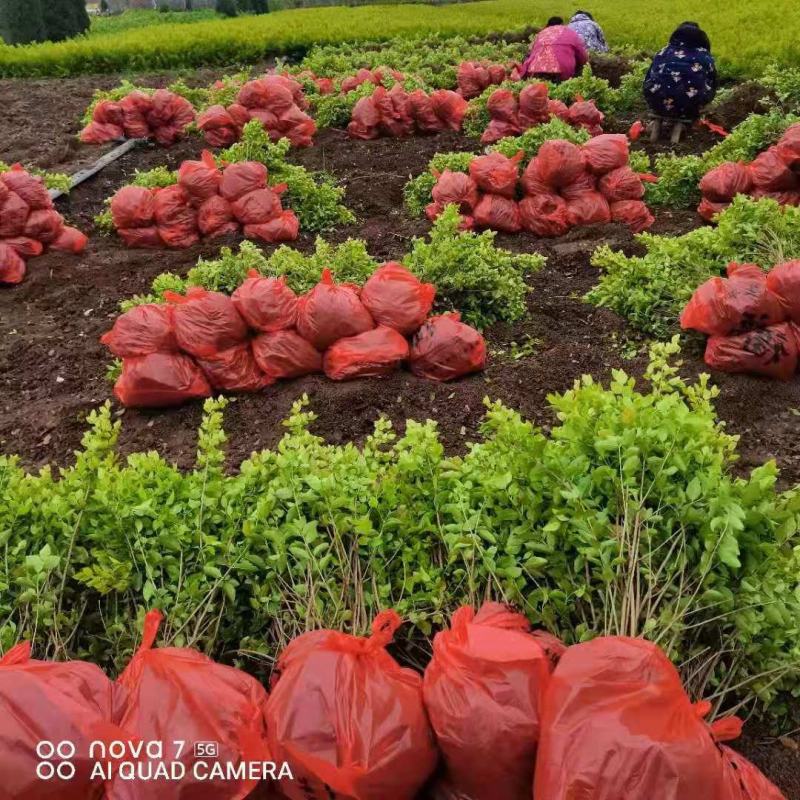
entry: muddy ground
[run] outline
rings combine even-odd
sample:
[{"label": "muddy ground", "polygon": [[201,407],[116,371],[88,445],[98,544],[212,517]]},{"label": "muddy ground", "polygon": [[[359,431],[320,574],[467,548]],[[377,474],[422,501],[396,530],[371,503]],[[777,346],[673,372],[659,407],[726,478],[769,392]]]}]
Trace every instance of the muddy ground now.
[{"label": "muddy ground", "polygon": [[[261,394],[236,397],[226,412],[231,470],[254,450],[273,446],[284,432],[281,424],[294,400],[306,393],[318,418],[313,429],[330,442],[362,441],[380,415],[388,416],[401,431],[407,419],[435,419],[448,450],[458,452],[477,437],[485,397],[502,400],[545,429],[556,423],[546,395],[568,389],[584,373],[604,382],[617,367],[639,377],[645,367],[644,344],[616,314],[583,303],[580,298],[599,279],[589,257],[602,242],[635,254],[638,247],[629,231],[620,225],[578,229],[559,240],[540,240],[528,235],[498,235],[497,244],[517,252],[541,252],[549,258],[546,268],[531,277],[527,318],[512,325],[497,325],[485,332],[491,357],[487,371],[452,384],[427,383],[404,371],[385,379],[335,383],[320,375],[276,384]],[[27,468],[69,464],[84,432],[86,413],[112,396],[104,375],[110,356],[97,340],[113,323],[121,299],[147,291],[154,276],[167,269],[183,274],[202,256],[215,256],[221,243],[202,244],[185,251],[136,251],[94,230],[92,221],[106,199],[138,169],[176,165],[199,154],[202,142],[192,138],[168,150],[147,146],[139,147],[58,202],[60,211],[92,238],[82,257],[53,253],[30,261],[24,284],[0,290],[0,452],[18,454]],[[435,151],[478,148],[474,141],[453,133],[404,140],[350,141],[343,131],[329,130],[318,135],[314,148],[295,154],[296,162],[334,174],[346,188],[346,204],[357,214],[358,222],[330,233],[329,241],[362,237],[378,259],[399,259],[429,228],[427,221],[410,219],[402,206],[402,189],[408,178],[422,172]],[[0,115],[0,160],[22,162],[72,173],[104,151],[75,143],[80,118],[95,88],[115,85],[118,78],[106,77],[0,82],[6,114]],[[729,431],[738,434],[741,473],[775,457],[785,486],[800,483],[800,441],[795,434],[800,406],[800,380],[784,384],[753,377],[716,374],[712,379],[722,390],[716,406]],[[123,419],[120,452],[155,449],[184,468],[193,464],[201,407],[194,404],[166,411],[125,410],[114,403],[115,414]],[[780,785],[790,800],[800,800],[800,758],[795,748],[778,743],[757,729],[736,744]],[[694,212],[659,212],[652,232],[680,234],[701,224]],[[720,121],[734,125],[754,95],[748,90],[720,113]],[[680,149],[683,153],[704,151],[717,140],[709,131],[699,130]],[[705,370],[699,353],[686,352],[684,371],[689,377]],[[206,84],[220,73],[208,69],[192,77]],[[140,79],[152,85],[166,85],[175,75]],[[313,236],[303,235],[297,245],[302,251],[313,249]],[[611,128],[625,130],[637,115],[630,115]],[[666,147],[643,145],[654,154]]]}]

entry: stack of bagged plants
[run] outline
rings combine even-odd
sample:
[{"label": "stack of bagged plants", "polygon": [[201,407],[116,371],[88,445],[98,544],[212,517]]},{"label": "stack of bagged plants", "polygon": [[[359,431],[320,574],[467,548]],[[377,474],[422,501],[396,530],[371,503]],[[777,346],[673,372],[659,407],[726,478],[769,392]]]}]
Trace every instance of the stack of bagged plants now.
[{"label": "stack of bagged plants", "polygon": [[77,229],[67,226],[61,214],[57,211],[42,178],[29,174],[20,164],[15,164],[7,171],[0,174],[0,284],[20,284],[25,277],[27,259],[40,255],[47,249],[77,254],[83,252],[88,238]]},{"label": "stack of bagged plants", "polygon": [[178,183],[170,186],[152,189],[133,185],[123,187],[111,199],[110,208],[114,227],[127,246],[135,248],[188,248],[203,239],[210,240],[243,231],[245,237],[270,243],[290,241],[298,238],[299,221],[293,211],[282,209],[281,196],[286,184],[268,187],[268,168],[259,162],[238,162],[219,169],[210,151],[204,151],[200,161],[184,161],[178,171]]},{"label": "stack of bagged plants", "polygon": [[756,198],[772,198],[782,205],[800,206],[800,124],[795,124],[787,129],[777,144],[760,153],[751,163],[737,162],[726,162],[709,171],[701,180],[699,186],[702,197],[697,213],[710,222],[715,215],[726,209],[737,194],[751,195]]},{"label": "stack of bagged plants", "polygon": [[485,91],[489,86],[500,84],[507,80],[516,81],[520,80],[519,66],[515,64],[504,65],[495,63],[468,61],[460,63],[457,72],[458,93],[467,100],[477,97]]},{"label": "stack of bagged plants", "polygon": [[124,363],[113,392],[125,406],[160,407],[209,396],[213,390],[254,393],[277,381],[322,372],[334,380],[384,376],[406,363],[415,375],[444,382],[484,368],[487,348],[481,333],[462,322],[456,313],[429,317],[436,290],[431,284],[423,284],[399,263],[389,262],[377,269],[361,289],[349,284],[335,284],[329,270],[325,269],[320,282],[306,294],[298,297],[282,278],[264,277],[253,271],[231,296],[194,287],[184,295],[166,292],[164,304],[142,304],[122,314],[101,340]]},{"label": "stack of bagged plants", "polygon": [[469,174],[447,170],[438,175],[432,194],[433,202],[426,207],[426,214],[432,221],[451,203],[458,206],[467,228],[478,227],[513,233],[523,230],[545,237],[563,236],[571,227],[616,222],[627,224],[636,234],[649,227],[655,220],[642,199],[645,190],[642,177],[630,167],[628,139],[625,135],[603,134],[592,139],[582,146],[560,139],[546,141],[520,176],[519,166],[523,156],[522,152],[511,158],[496,152],[477,157],[470,163]]}]

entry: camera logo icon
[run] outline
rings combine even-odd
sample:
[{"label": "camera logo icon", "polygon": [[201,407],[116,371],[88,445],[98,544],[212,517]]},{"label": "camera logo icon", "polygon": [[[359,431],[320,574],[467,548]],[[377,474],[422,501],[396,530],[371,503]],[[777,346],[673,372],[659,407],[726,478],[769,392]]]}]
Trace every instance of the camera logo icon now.
[{"label": "camera logo icon", "polygon": [[36,774],[39,779],[44,781],[55,780],[70,781],[75,775],[77,769],[71,760],[75,755],[76,749],[74,743],[69,741],[53,742],[44,739],[36,744],[36,753],[39,760],[36,767]]}]

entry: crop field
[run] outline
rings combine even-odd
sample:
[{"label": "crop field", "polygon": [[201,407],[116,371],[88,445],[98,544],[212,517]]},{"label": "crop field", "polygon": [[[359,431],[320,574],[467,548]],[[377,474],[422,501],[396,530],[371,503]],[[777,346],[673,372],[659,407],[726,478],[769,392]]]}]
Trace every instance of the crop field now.
[{"label": "crop field", "polygon": [[[656,698],[705,749],[684,753],[687,786],[728,781],[718,800],[800,800],[800,56],[800,18],[789,4],[711,3],[701,13],[724,74],[717,98],[683,140],[650,142],[640,87],[648,59],[680,17],[698,17],[697,6],[678,0],[666,20],[641,1],[599,0],[593,9],[613,47],[573,79],[554,85],[518,80],[533,25],[561,9],[515,0],[463,4],[318,8],[234,18],[137,12],[95,22],[88,36],[57,44],[0,48],[0,281],[0,345],[0,688],[29,639],[36,659],[90,661],[125,689],[114,724],[145,725],[129,707],[146,702],[141,673],[167,646],[197,649],[239,677],[209,681],[153,666],[166,691],[206,694],[212,714],[263,704],[270,757],[302,765],[303,789],[255,781],[214,786],[221,798],[437,800],[449,762],[434,705],[450,695],[431,676],[447,662],[444,631],[464,645],[465,605],[488,608],[486,629],[501,634],[480,655],[502,672],[503,634],[534,641],[538,672],[500,681],[496,706],[472,705],[473,722],[523,703],[505,693],[589,663],[571,656],[631,636],[648,651],[646,692],[668,691],[651,676],[666,669],[672,699]],[[388,696],[425,682],[382,735],[392,770],[410,785],[394,795],[347,783],[343,741],[364,719],[323,733],[342,763],[327,770],[275,733],[302,695],[305,714],[330,688],[297,667],[322,640],[294,650],[296,638],[322,627],[370,640],[336,639],[338,693],[318,715],[344,713],[352,689],[379,728],[365,684],[407,666]],[[503,771],[522,768],[521,783],[497,800],[550,799],[542,751],[559,764],[556,739],[540,735],[537,716],[534,735],[506,719],[512,737],[532,736],[532,750],[501,758]],[[136,143],[72,189],[68,180],[128,138]],[[745,791],[741,755],[752,761],[777,788]],[[118,797],[109,781],[85,797]],[[44,186],[64,192],[52,201],[35,193]],[[485,788],[464,800],[495,800]]]}]

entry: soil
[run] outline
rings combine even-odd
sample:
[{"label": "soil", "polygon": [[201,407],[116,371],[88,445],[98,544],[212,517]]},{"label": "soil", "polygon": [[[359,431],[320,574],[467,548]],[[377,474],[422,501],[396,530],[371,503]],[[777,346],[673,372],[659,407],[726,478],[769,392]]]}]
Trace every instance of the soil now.
[{"label": "soil", "polygon": [[722,101],[713,105],[707,115],[708,119],[715,123],[720,125],[727,130],[731,130],[750,115],[754,113],[764,113],[765,107],[760,101],[769,94],[764,86],[754,81],[749,81],[736,86],[731,94]]},{"label": "soil", "polygon": [[[280,383],[259,394],[234,397],[225,415],[231,470],[253,451],[274,446],[285,431],[281,424],[296,399],[306,393],[318,418],[312,429],[331,443],[362,442],[380,415],[388,416],[402,432],[406,419],[436,419],[445,447],[455,454],[477,439],[485,397],[501,400],[547,431],[556,421],[546,395],[567,390],[583,373],[605,382],[616,367],[640,378],[646,364],[643,341],[618,315],[581,302],[582,295],[598,281],[598,271],[589,264],[592,252],[601,242],[634,254],[640,247],[624,226],[600,226],[574,230],[559,240],[541,240],[526,234],[497,236],[497,244],[516,252],[541,252],[549,258],[546,267],[529,279],[528,317],[517,323],[496,325],[485,332],[491,359],[485,372],[451,384],[425,382],[404,371],[384,379],[334,383],[321,375]],[[184,275],[200,256],[214,257],[220,243],[198,245],[183,251],[128,250],[116,239],[95,232],[92,220],[110,195],[129,180],[134,170],[163,165],[173,168],[202,150],[200,139],[189,139],[168,150],[142,145],[57,202],[67,218],[92,236],[83,257],[52,253],[29,261],[28,277],[21,286],[0,289],[0,452],[17,454],[28,469],[72,463],[91,410],[112,397],[104,374],[111,357],[97,339],[113,324],[120,300],[147,291],[154,276],[167,269]],[[346,188],[346,201],[359,220],[326,236],[331,242],[361,236],[378,259],[401,258],[414,238],[428,232],[428,222],[409,218],[403,207],[402,190],[408,178],[422,172],[436,151],[479,150],[475,141],[454,133],[400,140],[351,141],[342,130],[321,131],[313,148],[294,154],[297,163],[334,174]],[[53,81],[1,81],[0,89],[8,111],[0,120],[0,159],[71,171],[98,156],[103,150],[71,143],[95,87],[115,85],[117,78],[77,78]],[[800,482],[800,440],[796,435],[800,382],[777,383],[754,377],[714,374],[713,380],[722,390],[716,406],[729,431],[740,436],[738,471],[744,473],[772,457],[778,462],[784,487]],[[201,411],[200,403],[164,411],[125,410],[113,401],[114,414],[121,419],[120,453],[154,449],[183,468],[192,466]],[[795,751],[750,733],[737,745],[776,780],[790,800],[800,800],[800,761]],[[694,212],[658,211],[653,233],[681,234],[702,224]],[[701,152],[717,139],[698,129],[681,146],[681,152]],[[690,346],[684,354],[684,373],[690,377],[706,371],[700,352]],[[303,235],[295,246],[304,251],[313,250],[314,236]],[[641,142],[638,146],[655,155],[667,146]],[[626,130],[634,118],[613,121],[617,130]]]}]

